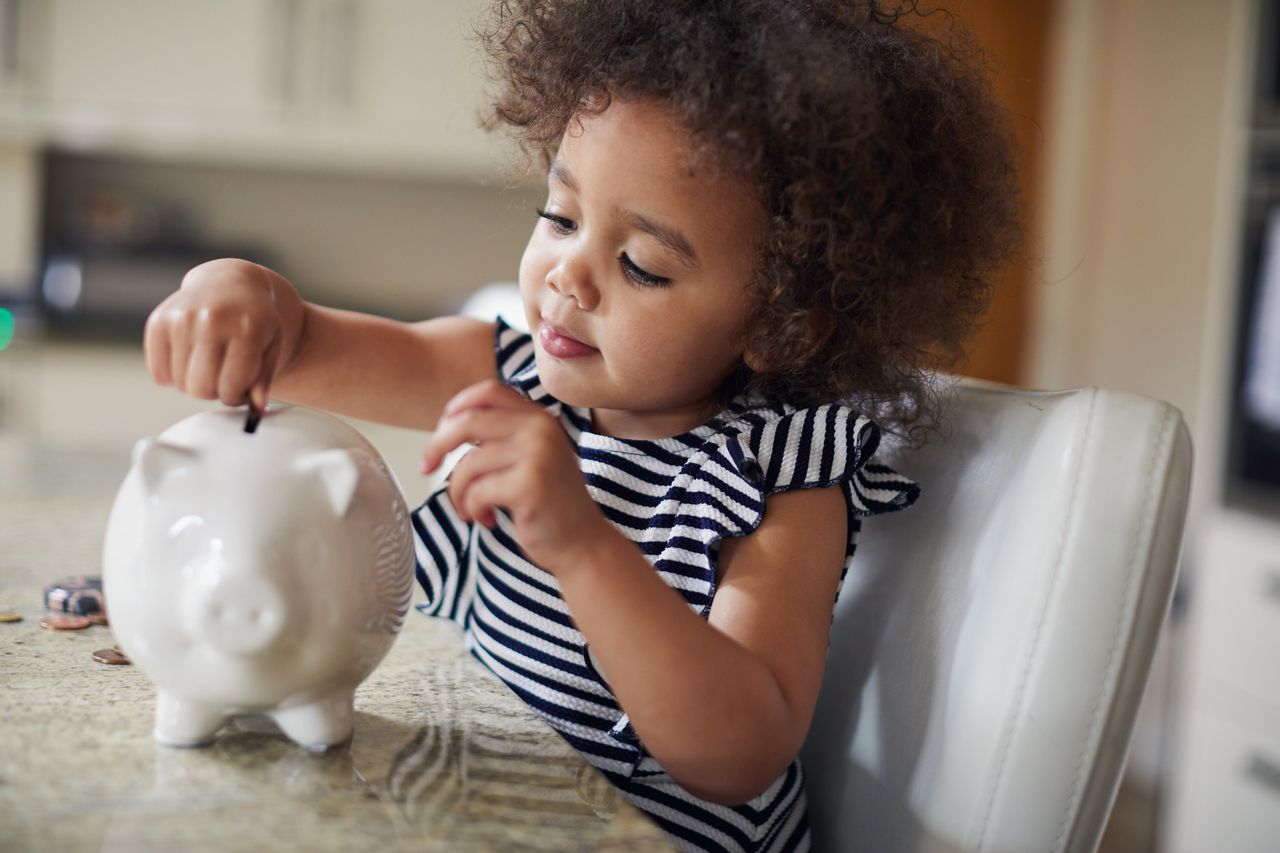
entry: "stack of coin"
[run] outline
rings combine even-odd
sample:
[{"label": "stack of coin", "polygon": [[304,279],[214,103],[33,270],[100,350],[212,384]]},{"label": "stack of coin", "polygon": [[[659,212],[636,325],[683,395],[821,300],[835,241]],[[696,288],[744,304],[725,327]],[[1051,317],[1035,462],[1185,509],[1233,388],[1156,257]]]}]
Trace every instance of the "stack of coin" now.
[{"label": "stack of coin", "polygon": [[44,595],[46,609],[81,615],[105,611],[102,580],[100,576],[89,576],[70,576],[58,579],[45,588]]},{"label": "stack of coin", "polygon": [[[87,629],[90,625],[105,626],[109,624],[102,591],[102,582],[100,576],[68,576],[60,579],[46,587],[44,594],[46,608],[53,612],[43,618],[40,624],[46,629],[63,631]],[[110,665],[129,665],[131,662],[118,646],[93,652],[92,658],[99,663]],[[0,613],[0,621],[10,621],[3,618],[10,614],[15,620],[22,618],[17,614]]]}]

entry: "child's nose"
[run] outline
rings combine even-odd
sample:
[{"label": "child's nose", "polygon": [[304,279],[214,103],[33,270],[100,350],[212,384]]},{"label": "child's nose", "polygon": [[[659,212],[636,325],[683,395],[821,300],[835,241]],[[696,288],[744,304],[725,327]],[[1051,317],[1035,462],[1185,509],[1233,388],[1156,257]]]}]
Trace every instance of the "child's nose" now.
[{"label": "child's nose", "polygon": [[598,305],[600,296],[598,288],[594,285],[591,273],[583,262],[567,259],[552,268],[547,277],[547,284],[553,291],[566,298],[574,300],[580,310],[591,311]]}]

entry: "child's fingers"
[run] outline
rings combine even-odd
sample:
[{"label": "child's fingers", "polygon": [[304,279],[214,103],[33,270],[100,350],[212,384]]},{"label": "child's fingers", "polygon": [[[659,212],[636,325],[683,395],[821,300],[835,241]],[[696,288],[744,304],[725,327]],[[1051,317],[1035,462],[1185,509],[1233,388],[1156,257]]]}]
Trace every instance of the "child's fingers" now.
[{"label": "child's fingers", "polygon": [[491,527],[496,523],[495,514],[497,510],[509,508],[519,479],[517,466],[509,465],[489,471],[470,482],[460,503],[455,499],[454,505],[464,517],[477,520],[485,526]]},{"label": "child's fingers", "polygon": [[268,344],[262,355],[259,366],[259,371],[249,390],[250,403],[259,412],[264,412],[267,406],[270,386],[274,380],[282,347],[282,337],[278,330]]},{"label": "child's fingers", "polygon": [[490,379],[469,386],[456,394],[445,406],[436,430],[424,451],[420,467],[424,474],[434,471],[449,452],[464,443],[476,444],[513,431],[523,418],[531,414],[545,416],[543,410],[510,387],[495,379]]},{"label": "child's fingers", "polygon": [[172,385],[170,341],[168,331],[155,312],[148,319],[144,331],[144,349],[148,370],[155,382],[160,385]]},{"label": "child's fingers", "polygon": [[465,520],[480,518],[486,507],[472,505],[471,490],[475,483],[513,466],[518,460],[518,454],[509,442],[498,441],[470,450],[454,467],[449,477],[448,493],[451,501]]},{"label": "child's fingers", "polygon": [[188,364],[185,382],[187,393],[200,399],[213,399],[217,397],[218,383],[227,345],[219,341],[198,342],[192,351]]},{"label": "child's fingers", "polygon": [[468,408],[525,408],[534,405],[514,389],[495,379],[489,379],[471,385],[454,395],[445,406],[442,415],[443,419]]},{"label": "child's fingers", "polygon": [[507,436],[516,430],[521,422],[529,414],[508,409],[468,408],[443,417],[427,445],[422,458],[421,469],[424,474],[435,470],[447,454],[457,447],[467,443],[478,444]]},{"label": "child's fingers", "polygon": [[505,482],[509,477],[509,470],[497,471],[476,483],[477,487],[468,492],[466,500],[467,512],[474,519],[488,528],[498,524],[498,511],[507,507],[502,498],[490,497],[490,493],[495,494],[511,494]]},{"label": "child's fingers", "polygon": [[186,392],[186,380],[192,348],[192,343],[188,335],[181,331],[170,336],[169,357],[169,368],[172,385],[180,391]]},{"label": "child's fingers", "polygon": [[269,342],[251,338],[237,338],[229,344],[218,384],[218,398],[229,406],[240,406],[246,396],[256,410],[265,411],[271,381],[275,374],[275,361],[279,359],[280,347],[280,337],[277,333]]},{"label": "child's fingers", "polygon": [[223,405],[236,406],[243,404],[246,395],[258,380],[262,372],[263,358],[261,347],[254,342],[237,338],[228,345],[218,381],[217,394]]}]

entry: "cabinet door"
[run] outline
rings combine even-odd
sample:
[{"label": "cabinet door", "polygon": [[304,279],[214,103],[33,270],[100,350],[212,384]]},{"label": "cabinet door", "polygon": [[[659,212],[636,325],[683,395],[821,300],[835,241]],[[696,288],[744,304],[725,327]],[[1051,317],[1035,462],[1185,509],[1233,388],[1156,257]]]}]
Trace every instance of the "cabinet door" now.
[{"label": "cabinet door", "polygon": [[36,5],[36,0],[0,0],[0,104],[21,104],[32,95],[40,67],[41,48],[47,43],[45,36],[47,31],[42,8]]},{"label": "cabinet door", "polygon": [[422,157],[462,171],[488,172],[502,143],[478,127],[479,114],[486,102],[483,52],[472,34],[477,19],[489,5],[485,0],[451,0],[427,3],[415,0],[330,0],[330,24],[325,27],[326,69],[338,69],[324,76],[333,120],[343,123],[348,129],[388,147],[419,152]]},{"label": "cabinet door", "polygon": [[80,106],[120,112],[175,113],[181,116],[205,115],[232,116],[260,115],[279,110],[294,76],[289,67],[294,60],[291,18],[302,5],[296,0],[132,0],[52,0],[49,11],[52,51],[45,74],[45,94],[54,109]]}]

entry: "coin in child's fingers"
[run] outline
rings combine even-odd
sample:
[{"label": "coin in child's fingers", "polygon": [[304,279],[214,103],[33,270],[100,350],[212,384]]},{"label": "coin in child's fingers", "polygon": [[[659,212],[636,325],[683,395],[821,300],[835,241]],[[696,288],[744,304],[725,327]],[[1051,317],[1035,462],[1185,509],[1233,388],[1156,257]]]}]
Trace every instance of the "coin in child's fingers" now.
[{"label": "coin in child's fingers", "polygon": [[91,613],[85,614],[85,618],[93,625],[98,625],[105,626],[109,624],[108,618],[106,613],[102,611],[96,611]]},{"label": "coin in child's fingers", "polygon": [[52,615],[42,619],[40,623],[42,627],[53,630],[80,630],[89,627],[90,623],[88,619],[82,616],[70,615]]},{"label": "coin in child's fingers", "polygon": [[110,665],[127,665],[131,664],[131,660],[118,649],[114,648],[96,650],[92,656],[94,660],[100,663]]},{"label": "coin in child's fingers", "polygon": [[23,617],[19,613],[11,611],[0,611],[0,623],[9,623],[22,621]]}]

